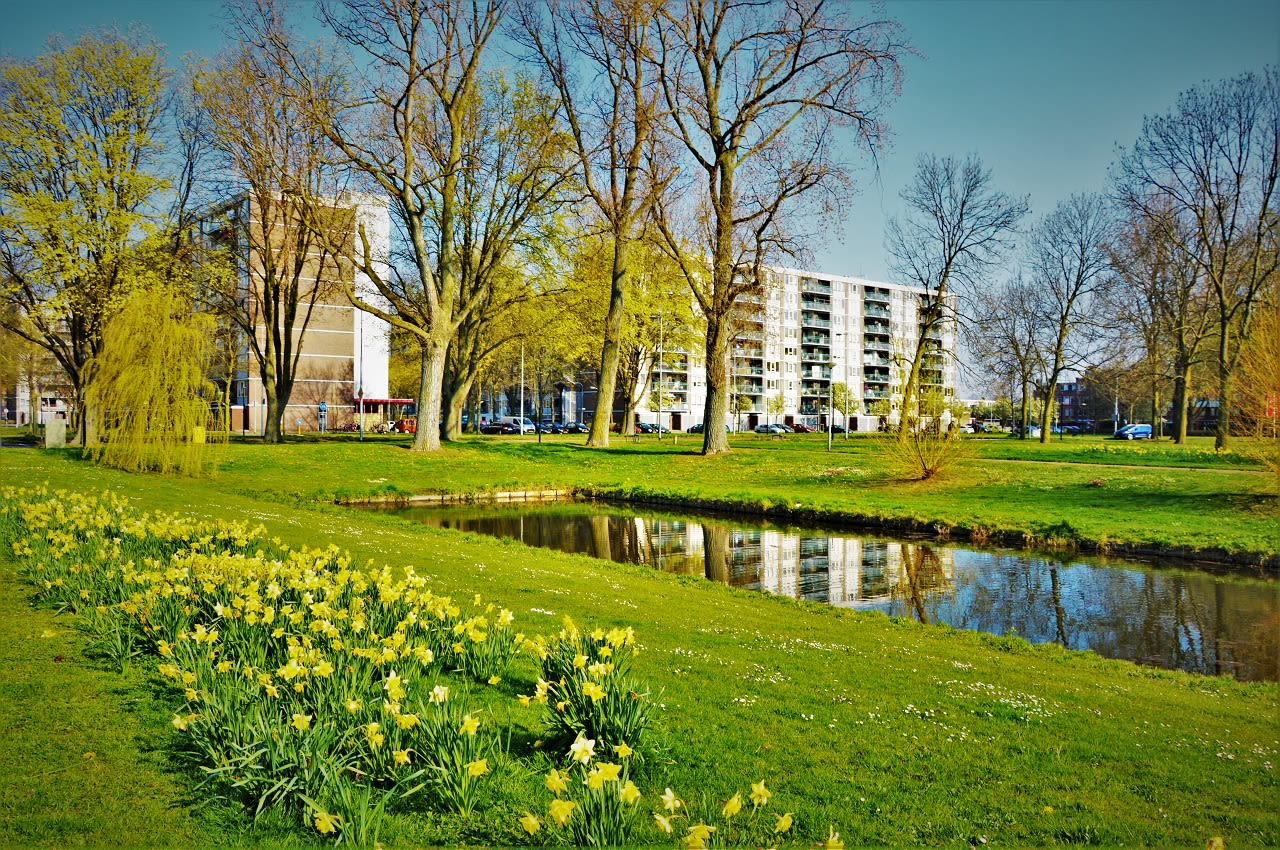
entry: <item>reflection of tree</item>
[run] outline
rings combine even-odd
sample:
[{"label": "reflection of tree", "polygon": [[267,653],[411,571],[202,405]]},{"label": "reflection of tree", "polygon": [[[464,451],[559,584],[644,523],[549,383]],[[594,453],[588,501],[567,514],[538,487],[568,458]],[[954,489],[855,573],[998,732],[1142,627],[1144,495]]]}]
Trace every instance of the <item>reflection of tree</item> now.
[{"label": "reflection of tree", "polygon": [[952,585],[943,568],[942,559],[932,546],[902,543],[900,547],[902,569],[897,584],[891,587],[890,594],[893,599],[906,603],[914,617],[921,623],[929,623],[931,618],[925,606],[926,599],[946,591]]},{"label": "reflection of tree", "polygon": [[708,524],[704,525],[704,553],[705,575],[707,579],[728,584],[730,575],[729,569],[731,532],[727,527],[717,524]]}]

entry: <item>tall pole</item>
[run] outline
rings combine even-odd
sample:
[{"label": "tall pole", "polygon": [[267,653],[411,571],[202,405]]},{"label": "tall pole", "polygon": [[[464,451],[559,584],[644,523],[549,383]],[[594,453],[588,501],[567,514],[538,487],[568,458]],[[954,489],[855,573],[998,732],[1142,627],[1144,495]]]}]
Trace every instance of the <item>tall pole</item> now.
[{"label": "tall pole", "polygon": [[520,404],[519,423],[520,434],[524,435],[524,427],[525,405],[524,395],[525,385],[525,351],[524,342],[522,339],[521,344],[520,375],[519,404]]},{"label": "tall pole", "polygon": [[832,447],[832,433],[834,406],[834,382],[829,376],[829,401],[827,439],[827,451],[830,452]]},{"label": "tall pole", "polygon": [[663,367],[664,352],[663,317],[661,312],[658,317],[659,330],[660,334],[659,345],[658,376],[659,380],[658,387],[658,400],[657,423],[658,440],[662,440],[662,418],[664,395],[665,389]]}]

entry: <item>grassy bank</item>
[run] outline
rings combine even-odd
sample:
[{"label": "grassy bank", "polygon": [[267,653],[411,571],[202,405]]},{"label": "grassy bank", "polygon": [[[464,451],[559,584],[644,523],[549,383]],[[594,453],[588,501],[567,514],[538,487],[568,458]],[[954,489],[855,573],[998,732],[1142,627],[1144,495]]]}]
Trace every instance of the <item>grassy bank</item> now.
[{"label": "grassy bank", "polygon": [[[1275,551],[1276,519],[1264,476],[1228,466],[1206,470],[1118,465],[1111,459],[1037,460],[1025,448],[993,443],[992,456],[970,462],[965,476],[932,488],[885,479],[873,444],[851,440],[827,457],[822,444],[742,440],[729,458],[709,460],[690,453],[695,445],[641,444],[600,454],[567,442],[470,441],[433,458],[416,457],[395,444],[230,446],[214,482],[121,475],[55,454],[18,449],[0,451],[0,475],[6,484],[39,483],[82,490],[112,488],[143,509],[261,522],[290,544],[336,545],[378,565],[413,566],[441,593],[480,594],[515,610],[519,627],[533,633],[553,631],[566,614],[585,624],[635,627],[643,647],[635,670],[658,693],[657,739],[661,746],[639,782],[649,806],[667,785],[712,809],[763,778],[775,793],[770,809],[794,812],[797,843],[819,841],[834,827],[850,846],[893,844],[1129,844],[1192,846],[1222,834],[1230,847],[1280,844],[1275,802],[1280,792],[1280,687],[1151,670],[1056,648],[745,594],[725,587],[401,522],[316,502],[341,496],[535,486],[581,485],[738,499],[748,504],[787,503],[965,521],[971,513],[990,526],[1067,522],[1089,534],[1138,537],[1181,517],[1180,529],[1158,528],[1164,540],[1244,551]],[[481,815],[465,823],[410,807],[391,813],[383,838],[388,844],[517,843],[528,840],[515,824],[522,811],[545,805],[533,741],[541,733],[536,714],[517,706],[514,694],[532,691],[535,667],[526,658],[497,686],[480,691],[486,718],[509,729],[510,750],[499,787]],[[176,807],[175,785],[190,781],[150,754],[170,732],[144,700],[112,716],[125,756],[91,761],[107,788],[134,789],[151,804],[147,831],[117,814],[125,789],[82,804],[82,817],[104,825],[82,835],[86,845],[198,843],[208,825]],[[57,721],[15,728],[29,757],[6,747],[6,772],[36,796],[65,794],[62,751],[80,771],[83,751],[108,752],[106,744],[65,744]],[[0,843],[71,843],[54,825],[20,817],[21,803],[8,802],[0,828]],[[55,687],[12,692],[29,716],[55,718],[67,712],[65,694]],[[88,660],[80,701],[102,712],[118,695]],[[14,603],[5,624],[25,635],[42,635],[50,616]],[[81,667],[80,637],[62,620],[52,626],[68,644],[57,653]],[[64,663],[29,651],[5,664],[29,664],[28,679]],[[1094,514],[1124,519],[1137,510],[1143,517],[1114,530]]]},{"label": "grassy bank", "polygon": [[1009,439],[973,441],[974,455],[941,481],[918,482],[896,479],[878,438],[837,439],[829,454],[820,435],[798,435],[777,441],[753,435],[734,438],[735,451],[726,457],[702,458],[695,439],[631,442],[603,451],[584,449],[581,438],[464,440],[428,460],[407,450],[406,440],[359,444],[351,441],[278,446],[229,445],[215,488],[257,492],[283,500],[309,502],[437,492],[467,492],[538,487],[587,487],[631,496],[721,503],[755,511],[789,512],[797,517],[854,516],[870,522],[995,542],[1065,544],[1189,555],[1197,551],[1250,563],[1280,557],[1280,501],[1275,498],[1276,481],[1239,454],[1213,454],[1211,440],[1194,440],[1189,447],[1083,439],[1046,445]]}]

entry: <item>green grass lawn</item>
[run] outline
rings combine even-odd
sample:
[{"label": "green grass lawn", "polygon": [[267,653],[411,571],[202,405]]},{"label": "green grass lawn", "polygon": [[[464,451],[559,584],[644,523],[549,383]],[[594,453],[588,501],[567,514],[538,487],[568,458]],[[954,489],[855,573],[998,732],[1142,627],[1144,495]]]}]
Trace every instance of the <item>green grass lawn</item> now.
[{"label": "green grass lawn", "polygon": [[[522,629],[553,632],[567,613],[583,624],[634,626],[643,647],[636,666],[661,703],[655,730],[661,749],[640,780],[649,806],[667,785],[712,807],[763,778],[775,792],[770,809],[795,812],[798,844],[820,841],[833,826],[849,845],[1101,845],[1198,846],[1220,834],[1230,847],[1280,845],[1280,686],[1159,671],[1046,646],[740,592],[717,584],[415,525],[394,517],[336,507],[334,498],[533,487],[585,486],[648,496],[727,501],[751,507],[893,518],[1044,536],[1068,526],[1081,539],[1271,555],[1280,550],[1274,482],[1247,463],[1202,457],[1203,447],[1105,445],[1098,440],[1045,446],[975,440],[977,455],[946,480],[924,484],[892,480],[874,440],[852,439],[826,454],[825,440],[736,438],[729,457],[702,458],[692,438],[587,451],[578,437],[544,441],[473,439],[431,456],[414,455],[396,440],[228,446],[212,481],[123,475],[55,452],[0,449],[2,483],[122,492],[141,509],[257,521],[289,543],[338,546],[378,565],[413,566],[443,593],[481,594],[514,610]],[[9,652],[1,695],[14,721],[4,759],[7,786],[0,790],[0,844],[195,845],[229,827],[238,842],[256,837],[223,808],[197,815],[182,804],[192,777],[163,761],[166,709],[145,695],[145,668],[121,680],[96,666],[69,620],[27,607],[8,567],[3,587]],[[386,844],[515,844],[523,840],[514,819],[541,801],[536,715],[515,705],[514,694],[531,692],[535,667],[523,659],[500,686],[481,690],[487,717],[509,729],[511,748],[498,788],[485,811],[467,823],[410,808],[392,814],[382,837]],[[96,718],[109,718],[113,741],[89,739]],[[96,792],[82,778],[102,770]],[[65,822],[38,814],[71,810]]]}]

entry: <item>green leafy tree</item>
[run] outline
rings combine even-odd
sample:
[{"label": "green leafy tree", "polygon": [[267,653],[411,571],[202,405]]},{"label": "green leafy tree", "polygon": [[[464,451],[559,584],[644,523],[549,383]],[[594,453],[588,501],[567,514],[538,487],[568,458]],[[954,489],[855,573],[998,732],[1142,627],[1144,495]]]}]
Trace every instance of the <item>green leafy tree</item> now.
[{"label": "green leafy tree", "polygon": [[73,44],[55,42],[50,51],[32,59],[6,58],[0,62],[0,274],[0,296],[17,309],[5,315],[12,331],[48,350],[66,375],[71,392],[73,422],[81,439],[86,436],[88,364],[101,351],[103,327],[128,295],[132,285],[132,245],[137,236],[156,229],[148,210],[166,182],[152,171],[161,150],[158,134],[164,110],[167,78],[160,46],[143,38],[105,31],[87,34]]},{"label": "green leafy tree", "polygon": [[207,470],[209,459],[206,436],[214,387],[207,379],[214,324],[212,316],[193,312],[187,293],[159,288],[135,290],[103,329],[101,351],[90,364],[91,379],[86,392],[87,401],[97,413],[99,426],[90,432],[86,450],[96,462],[128,471],[151,471],[197,475]]}]

